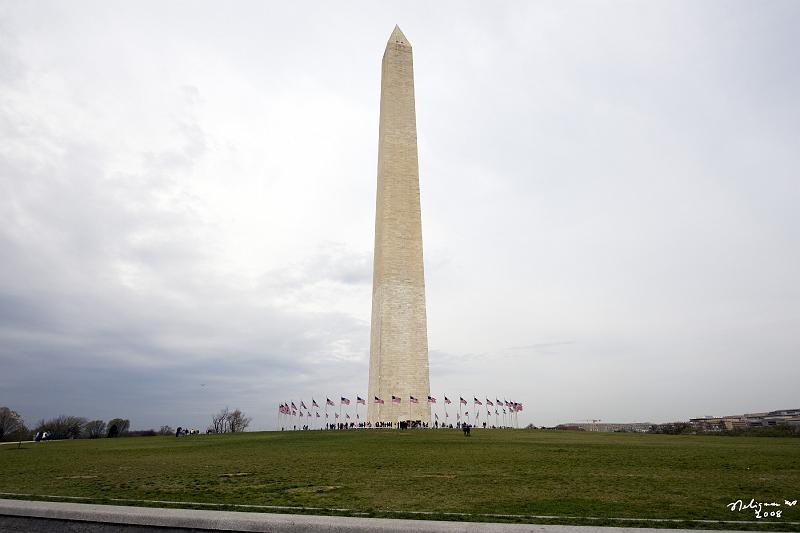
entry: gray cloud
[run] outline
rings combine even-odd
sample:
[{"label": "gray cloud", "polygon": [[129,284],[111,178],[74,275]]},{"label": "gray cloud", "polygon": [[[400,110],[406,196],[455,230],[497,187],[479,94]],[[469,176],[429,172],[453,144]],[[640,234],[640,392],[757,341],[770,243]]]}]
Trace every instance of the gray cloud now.
[{"label": "gray cloud", "polygon": [[192,424],[203,428],[209,414],[225,404],[252,411],[257,427],[270,427],[279,401],[365,390],[368,354],[380,56],[390,29],[398,22],[414,44],[432,385],[439,394],[504,396],[526,402],[525,421],[550,424],[569,419],[667,420],[705,414],[791,407],[800,339],[800,225],[798,221],[800,150],[800,77],[794,59],[800,10],[793,1],[754,7],[745,2],[647,4],[473,4],[445,5],[281,7],[246,1],[222,21],[211,3],[160,5],[154,18],[149,4],[60,6],[10,2],[0,22],[0,388],[4,401],[31,420],[65,411],[92,417],[130,416],[136,427]]}]

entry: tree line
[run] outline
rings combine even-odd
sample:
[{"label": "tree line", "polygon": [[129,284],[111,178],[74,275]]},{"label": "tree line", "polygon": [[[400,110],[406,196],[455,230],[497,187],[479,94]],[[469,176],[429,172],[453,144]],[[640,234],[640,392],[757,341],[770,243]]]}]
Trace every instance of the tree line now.
[{"label": "tree line", "polygon": [[[3,405],[0,409],[0,441],[12,441],[33,440],[36,435],[42,436],[46,433],[48,439],[85,439],[112,438],[124,436],[141,436],[172,435],[176,433],[172,427],[165,425],[157,429],[131,430],[129,419],[117,418],[106,421],[97,419],[93,420],[78,416],[64,415],[38,421],[32,429],[28,427],[20,414]],[[213,416],[205,433],[233,433],[245,431],[253,419],[238,409],[231,410],[226,407]]]},{"label": "tree line", "polygon": [[46,433],[49,439],[80,439],[113,438],[123,436],[145,436],[163,434],[172,434],[173,430],[168,426],[163,426],[158,430],[153,429],[137,431],[130,431],[130,420],[121,418],[113,418],[107,422],[103,420],[90,420],[84,417],[67,415],[63,415],[38,421],[33,428],[29,428],[20,414],[4,405],[0,410],[0,441],[11,441],[32,440],[36,434],[42,435]]}]

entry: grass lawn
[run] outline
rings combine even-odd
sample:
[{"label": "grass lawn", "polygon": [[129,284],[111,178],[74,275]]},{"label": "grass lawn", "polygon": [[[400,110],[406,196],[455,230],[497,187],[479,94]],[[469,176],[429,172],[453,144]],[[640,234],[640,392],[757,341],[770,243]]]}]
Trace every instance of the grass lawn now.
[{"label": "grass lawn", "polygon": [[[85,497],[94,502],[148,504],[140,500],[324,508],[312,512],[401,517],[424,511],[432,515],[410,515],[417,518],[597,524],[800,531],[800,505],[788,507],[783,502],[800,498],[800,438],[681,436],[517,430],[474,430],[468,439],[455,430],[374,430],[342,432],[272,432],[184,437],[147,437],[53,442],[0,446],[0,492],[44,497]],[[754,510],[731,512],[725,505],[738,499],[751,500],[781,503],[782,518],[756,520]],[[578,517],[747,521],[741,525],[698,522],[670,522],[644,523],[586,519]]]}]

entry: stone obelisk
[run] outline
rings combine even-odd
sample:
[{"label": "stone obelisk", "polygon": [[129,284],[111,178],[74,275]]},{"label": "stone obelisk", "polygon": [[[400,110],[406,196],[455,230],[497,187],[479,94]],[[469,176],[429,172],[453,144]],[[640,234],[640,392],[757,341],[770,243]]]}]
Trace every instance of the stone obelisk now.
[{"label": "stone obelisk", "polygon": [[[387,43],[382,62],[375,238],[373,279],[368,421],[396,422],[406,420],[419,420],[430,423],[431,415],[427,397],[430,393],[426,311],[417,146],[412,47],[397,25]],[[400,403],[392,402],[392,396],[400,397]],[[376,396],[385,402],[381,405],[375,402]],[[413,395],[419,403],[410,402]]]}]

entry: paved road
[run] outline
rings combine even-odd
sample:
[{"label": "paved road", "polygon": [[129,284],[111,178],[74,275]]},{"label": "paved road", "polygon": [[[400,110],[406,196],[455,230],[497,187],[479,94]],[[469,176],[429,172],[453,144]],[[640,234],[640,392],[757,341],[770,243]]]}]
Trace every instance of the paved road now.
[{"label": "paved road", "polygon": [[[505,524],[365,518],[196,510],[118,506],[0,499],[0,532],[43,532],[64,531],[87,533],[118,531],[129,533],[136,532],[151,532],[155,529],[161,532],[214,531],[291,533],[311,531],[334,533],[388,532],[473,533],[511,533],[526,532],[549,533],[645,533],[655,530],[640,528],[613,528],[609,527]],[[669,533],[688,533],[688,530],[673,530]]]}]

